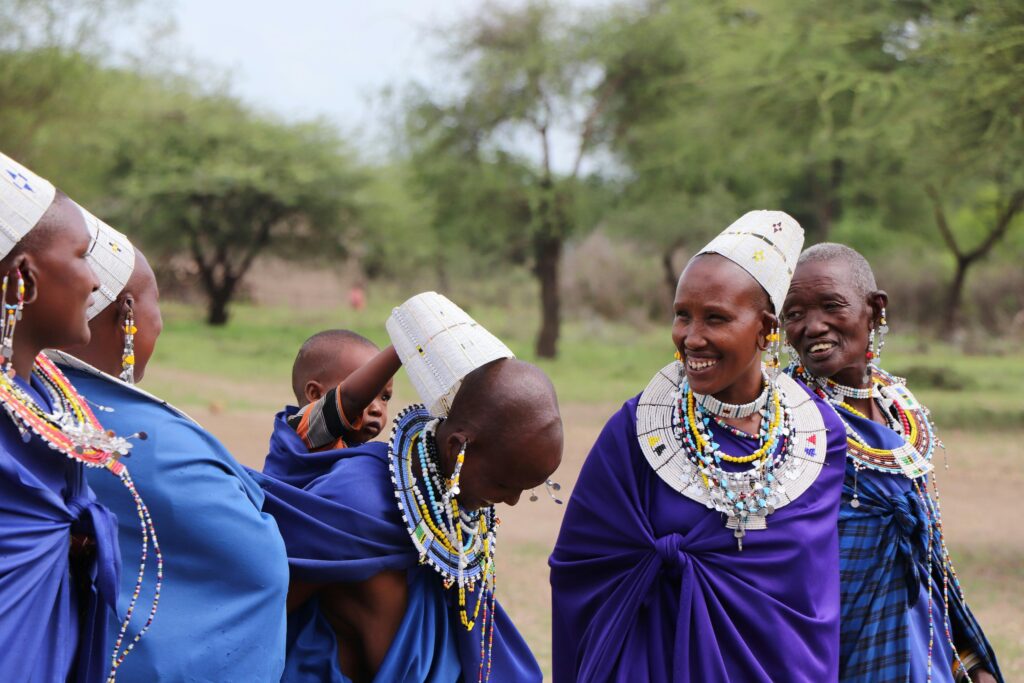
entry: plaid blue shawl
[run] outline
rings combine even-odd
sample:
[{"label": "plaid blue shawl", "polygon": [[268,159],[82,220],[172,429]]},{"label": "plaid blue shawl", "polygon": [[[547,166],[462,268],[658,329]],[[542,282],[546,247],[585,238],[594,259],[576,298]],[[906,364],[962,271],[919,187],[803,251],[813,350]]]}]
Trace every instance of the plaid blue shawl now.
[{"label": "plaid blue shawl", "polygon": [[[849,503],[854,493],[854,469],[848,461],[839,518],[840,545],[841,615],[840,680],[846,682],[897,683],[924,681],[928,663],[928,534],[932,533],[932,615],[934,626],[932,681],[952,681],[951,669],[954,656],[947,639],[943,598],[943,561],[939,530],[928,522],[930,501],[919,497],[911,481],[901,476],[862,470],[857,474],[856,491],[861,506],[853,508]],[[1002,681],[995,655],[978,623],[950,580],[948,617],[953,640],[959,652],[974,651],[982,659],[984,667]],[[844,412],[844,416],[874,448],[891,448],[898,435],[882,426]]]}]

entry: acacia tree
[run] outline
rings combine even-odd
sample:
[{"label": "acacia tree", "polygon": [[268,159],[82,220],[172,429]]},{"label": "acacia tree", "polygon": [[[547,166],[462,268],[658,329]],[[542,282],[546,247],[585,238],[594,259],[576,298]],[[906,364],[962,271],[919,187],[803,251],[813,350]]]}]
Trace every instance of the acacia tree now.
[{"label": "acacia tree", "polygon": [[[461,74],[458,94],[446,97],[420,89],[409,99],[407,132],[417,177],[423,189],[435,197],[435,224],[440,234],[482,235],[479,226],[487,226],[485,245],[498,246],[513,260],[527,254],[540,287],[541,326],[535,343],[538,357],[555,357],[561,322],[559,268],[565,239],[578,229],[576,202],[585,159],[598,146],[599,114],[622,82],[605,77],[600,62],[570,16],[545,2],[532,2],[513,10],[490,4],[458,28],[448,63]],[[573,151],[566,168],[558,168],[554,158],[557,141],[569,141]],[[527,144],[537,153],[523,153]]]},{"label": "acacia tree", "polygon": [[966,9],[957,2],[939,5],[914,38],[920,44],[913,63],[915,80],[909,82],[906,97],[922,104],[916,119],[913,149],[908,151],[912,172],[930,200],[938,234],[954,260],[954,272],[948,287],[946,310],[940,322],[944,333],[951,336],[961,327],[963,294],[969,270],[988,255],[1014,231],[1024,227],[1024,78],[1024,5],[990,0],[976,0]]},{"label": "acacia tree", "polygon": [[208,301],[207,322],[213,326],[227,323],[229,302],[257,256],[272,248],[282,256],[307,258],[344,254],[344,232],[358,213],[351,198],[362,181],[335,131],[322,123],[285,124],[254,114],[229,98],[184,97],[177,107],[159,109],[126,133],[113,169],[125,224],[143,234],[152,243],[170,251],[186,250],[196,265]]}]

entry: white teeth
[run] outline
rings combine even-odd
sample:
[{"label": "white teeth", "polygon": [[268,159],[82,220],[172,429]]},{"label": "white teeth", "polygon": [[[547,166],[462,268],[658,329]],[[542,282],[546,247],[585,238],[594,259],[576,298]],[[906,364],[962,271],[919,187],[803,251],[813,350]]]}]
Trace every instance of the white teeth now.
[{"label": "white teeth", "polygon": [[687,365],[690,369],[695,370],[700,370],[705,369],[712,366],[718,362],[715,360],[699,360],[691,359],[687,361]]},{"label": "white teeth", "polygon": [[830,348],[834,345],[830,342],[821,342],[823,343],[818,343],[814,345],[810,348],[810,352],[822,351]]}]

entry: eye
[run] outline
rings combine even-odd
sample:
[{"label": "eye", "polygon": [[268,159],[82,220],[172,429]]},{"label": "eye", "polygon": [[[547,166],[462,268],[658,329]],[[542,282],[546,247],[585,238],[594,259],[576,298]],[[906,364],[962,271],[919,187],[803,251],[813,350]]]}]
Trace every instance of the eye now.
[{"label": "eye", "polygon": [[387,393],[381,395],[381,399],[385,402],[389,402],[391,400],[392,396],[391,394]]},{"label": "eye", "polygon": [[783,315],[783,323],[785,324],[794,321],[800,320],[803,316],[803,311],[799,309],[790,309],[792,310],[785,311]]},{"label": "eye", "polygon": [[833,301],[824,303],[823,310],[833,312],[839,310],[843,307],[841,303]]}]

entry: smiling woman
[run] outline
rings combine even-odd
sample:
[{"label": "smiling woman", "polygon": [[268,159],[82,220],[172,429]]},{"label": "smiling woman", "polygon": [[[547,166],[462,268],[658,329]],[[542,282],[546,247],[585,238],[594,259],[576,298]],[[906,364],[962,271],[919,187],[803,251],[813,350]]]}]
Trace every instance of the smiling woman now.
[{"label": "smiling woman", "polygon": [[804,237],[800,225],[781,211],[752,211],[736,221],[689,263],[678,283],[672,332],[678,359],[661,370],[644,391],[609,421],[587,459],[569,504],[551,561],[553,596],[553,655],[555,682],[668,680],[819,681],[836,679],[839,595],[836,526],[843,448],[836,415],[801,385],[776,371],[779,340],[777,317]]},{"label": "smiling woman", "polygon": [[818,244],[801,254],[783,309],[787,337],[799,356],[801,365],[790,368],[835,407],[843,422],[847,438],[846,471],[839,517],[840,565],[842,580],[840,681],[886,680],[983,681],[1002,680],[995,655],[964,599],[943,538],[937,491],[930,475],[936,439],[929,415],[901,381],[879,368],[884,336],[888,329],[885,314],[888,296],[878,288],[869,263],[858,253],[842,244]]}]

